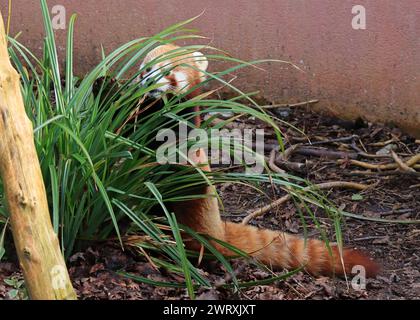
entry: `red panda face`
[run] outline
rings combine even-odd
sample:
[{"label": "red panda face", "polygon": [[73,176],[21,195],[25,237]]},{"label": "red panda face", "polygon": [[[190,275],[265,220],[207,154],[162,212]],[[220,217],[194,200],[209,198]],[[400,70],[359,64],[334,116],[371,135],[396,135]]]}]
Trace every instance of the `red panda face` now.
[{"label": "red panda face", "polygon": [[181,94],[186,92],[193,87],[206,79],[205,74],[201,71],[206,71],[208,64],[207,60],[202,53],[197,52],[182,54],[182,50],[180,47],[170,44],[158,46],[148,53],[144,59],[140,67],[141,73],[137,80],[143,86],[154,84],[160,86],[149,92],[148,95],[158,99],[162,94],[170,92],[176,94]]}]

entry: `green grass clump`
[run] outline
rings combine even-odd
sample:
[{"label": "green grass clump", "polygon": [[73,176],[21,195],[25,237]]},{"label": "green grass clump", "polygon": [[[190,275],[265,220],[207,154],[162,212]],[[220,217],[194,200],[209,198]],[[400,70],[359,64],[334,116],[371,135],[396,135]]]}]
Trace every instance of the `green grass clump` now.
[{"label": "green grass clump", "polygon": [[[73,75],[73,34],[76,17],[72,16],[69,22],[64,74],[60,70],[56,44],[46,1],[41,0],[45,34],[43,56],[38,58],[14,38],[9,38],[10,56],[21,77],[21,85],[26,111],[34,125],[35,143],[49,199],[52,222],[55,232],[59,235],[62,251],[66,258],[93,241],[118,238],[122,245],[124,236],[130,234],[143,234],[149,241],[136,244],[152,256],[154,264],[185,276],[185,284],[169,283],[165,285],[186,287],[191,297],[198,286],[211,287],[211,283],[191,262],[187,257],[194,254],[185,250],[180,235],[180,229],[173,213],[166,210],[165,203],[197,197],[190,193],[192,187],[209,183],[213,184],[225,182],[245,183],[257,187],[262,183],[274,183],[289,190],[293,190],[298,202],[308,201],[326,207],[325,199],[314,192],[301,192],[307,184],[302,180],[291,176],[266,174],[252,175],[219,171],[209,176],[198,170],[186,166],[164,165],[155,165],[155,151],[149,147],[159,129],[173,126],[180,119],[188,120],[195,115],[190,110],[196,105],[202,106],[203,113],[216,112],[231,112],[235,114],[248,114],[271,125],[277,134],[278,140],[282,146],[281,134],[273,119],[260,109],[248,94],[242,92],[223,78],[242,68],[251,66],[265,61],[244,62],[227,56],[214,49],[207,47],[213,53],[207,55],[208,60],[229,62],[230,67],[220,72],[207,74],[208,79],[198,86],[206,86],[209,81],[216,82],[230,89],[235,96],[230,99],[208,99],[205,94],[198,99],[185,101],[182,96],[165,99],[165,107],[142,120],[141,125],[125,124],[126,120],[137,106],[138,101],[149,91],[155,88],[153,84],[148,87],[141,87],[133,81],[143,69],[134,73],[143,57],[156,45],[187,39],[198,39],[193,30],[186,27],[193,19],[176,24],[153,36],[130,41],[109,54],[103,53],[103,60],[81,79]],[[228,272],[233,272],[228,260],[217,252],[206,238],[187,230],[218,258]],[[8,213],[0,197],[0,221],[6,222]],[[231,285],[238,288],[260,283],[256,282],[242,284],[233,276]],[[155,217],[153,209],[157,206],[164,207],[164,217]],[[275,275],[263,283],[283,279],[284,275]],[[163,229],[161,225],[166,225],[173,232],[171,238]],[[185,46],[186,50],[196,51],[204,46]],[[0,231],[0,254],[3,255],[3,235]],[[307,214],[315,219],[309,207],[305,206]],[[174,56],[186,53],[174,51]]]}]

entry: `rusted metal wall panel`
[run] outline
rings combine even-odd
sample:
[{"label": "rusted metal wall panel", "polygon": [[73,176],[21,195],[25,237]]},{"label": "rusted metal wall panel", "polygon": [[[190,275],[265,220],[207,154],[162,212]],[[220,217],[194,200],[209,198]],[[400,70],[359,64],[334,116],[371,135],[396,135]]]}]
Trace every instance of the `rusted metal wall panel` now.
[{"label": "rusted metal wall panel", "polygon": [[[262,58],[283,59],[292,61],[303,69],[305,73],[274,63],[265,65],[267,73],[250,68],[234,83],[247,90],[261,89],[263,98],[276,102],[289,102],[315,98],[321,101],[318,107],[344,117],[362,116],[370,120],[394,123],[420,136],[420,2],[416,0],[360,0],[356,1],[342,0],[180,0],[125,0],[121,1],[107,0],[55,0],[49,2],[50,7],[61,3],[66,8],[67,18],[75,11],[78,15],[75,37],[76,61],[77,73],[83,73],[99,61],[102,43],[108,52],[120,44],[137,37],[150,35],[170,25],[206,11],[193,25],[210,38],[212,45],[226,50],[236,57],[249,60]],[[13,0],[12,11],[12,34],[22,31],[20,39],[31,48],[40,51],[43,33],[39,0]],[[352,26],[352,9],[353,5],[363,5],[366,10],[366,30],[355,30]],[[57,30],[61,54],[64,50],[65,30]],[[5,16],[8,0],[0,0],[0,9]]]}]

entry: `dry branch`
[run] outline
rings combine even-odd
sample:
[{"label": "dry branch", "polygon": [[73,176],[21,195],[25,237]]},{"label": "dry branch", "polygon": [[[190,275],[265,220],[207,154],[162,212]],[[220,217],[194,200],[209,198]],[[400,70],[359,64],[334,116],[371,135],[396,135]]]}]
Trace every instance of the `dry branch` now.
[{"label": "dry branch", "polygon": [[268,163],[270,169],[275,172],[278,173],[284,174],[286,172],[280,168],[276,165],[275,160],[276,151],[273,149],[270,154],[269,160]]},{"label": "dry branch", "polygon": [[19,75],[10,63],[5,32],[2,17],[0,12],[0,168],[0,172],[4,187],[15,245],[29,295],[33,299],[76,299],[76,295],[72,287],[63,257],[61,253],[57,236],[52,227],[44,184],[34,143],[33,127],[25,112],[20,86]]},{"label": "dry branch", "polygon": [[399,166],[395,163],[381,164],[377,164],[360,161],[352,159],[348,160],[338,160],[337,162],[340,164],[346,163],[347,162],[353,165],[361,167],[366,169],[375,170],[390,170],[395,169]]},{"label": "dry branch", "polygon": [[277,166],[284,167],[289,170],[300,172],[302,172],[306,170],[306,165],[303,163],[289,161],[289,159],[296,149],[300,147],[300,144],[295,144],[290,147],[283,152],[285,153],[279,153],[275,158],[274,162]]},{"label": "dry branch", "polygon": [[405,176],[410,176],[420,178],[420,172],[415,171],[415,172],[404,171],[398,170],[376,171],[369,171],[371,170],[362,171],[360,170],[350,171],[349,175],[358,176],[395,176],[397,175],[402,176],[407,175]]},{"label": "dry branch", "polygon": [[308,148],[300,147],[295,150],[295,154],[296,153],[307,156],[315,156],[323,158],[334,159],[357,159],[358,155],[356,153],[352,153],[339,151],[334,151],[323,149]]},{"label": "dry branch", "polygon": [[384,154],[370,154],[362,150],[359,147],[358,148],[354,142],[351,146],[355,151],[357,151],[358,156],[363,157],[369,159],[390,159],[391,157],[390,155]]},{"label": "dry branch", "polygon": [[407,166],[411,167],[419,162],[420,162],[420,154],[418,154],[412,157],[406,162]]},{"label": "dry branch", "polygon": [[290,108],[296,107],[305,106],[318,103],[320,101],[318,100],[313,99],[313,100],[306,101],[298,103],[290,104],[279,104],[260,106],[260,107],[264,109],[268,109],[283,108]]},{"label": "dry branch", "polygon": [[[391,170],[400,168],[399,164],[395,163],[381,164],[377,164],[360,161],[352,159],[348,160],[338,160],[339,165],[347,162],[353,165],[372,170]],[[420,161],[420,154],[418,154],[405,161],[405,165],[408,167],[416,169],[420,168],[420,166],[416,164]],[[400,161],[402,162],[401,158]]]},{"label": "dry branch", "polygon": [[356,135],[351,135],[351,136],[329,139],[318,141],[312,142],[305,145],[310,146],[316,145],[333,143],[344,142],[352,141],[357,138],[360,138]]},{"label": "dry branch", "polygon": [[403,162],[393,150],[391,150],[391,154],[394,160],[400,169],[404,171],[411,172],[415,172],[415,170],[407,165],[407,164]]}]

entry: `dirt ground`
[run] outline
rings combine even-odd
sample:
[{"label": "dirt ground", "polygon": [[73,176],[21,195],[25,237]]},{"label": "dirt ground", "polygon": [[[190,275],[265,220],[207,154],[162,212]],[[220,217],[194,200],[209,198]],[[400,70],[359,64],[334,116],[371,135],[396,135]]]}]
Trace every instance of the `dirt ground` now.
[{"label": "dirt ground", "polygon": [[[420,219],[420,175],[399,163],[398,169],[370,170],[355,165],[352,159],[372,164],[405,162],[413,156],[420,153],[420,141],[401,133],[398,129],[356,121],[340,121],[310,111],[310,107],[269,109],[305,132],[305,136],[279,123],[285,132],[286,148],[298,144],[302,144],[290,153],[286,163],[281,161],[275,162],[279,167],[315,183],[335,181],[347,181],[363,183],[372,186],[364,191],[337,189],[323,190],[329,199],[342,210],[371,219],[399,220],[403,223],[387,223],[345,217],[342,226],[345,246],[363,249],[382,265],[382,272],[374,279],[368,280],[366,290],[356,291],[343,279],[315,278],[303,272],[297,274],[286,280],[245,289],[238,293],[222,287],[229,279],[218,262],[207,262],[201,266],[202,271],[217,284],[211,289],[200,289],[196,295],[200,299],[420,299],[420,229],[418,224],[408,224],[403,222]],[[72,280],[80,299],[187,299],[185,289],[158,288],[145,284],[140,284],[118,275],[115,271],[122,270],[160,281],[183,281],[163,270],[155,271],[147,261],[128,251],[122,252],[115,243],[93,246],[84,252],[75,254],[70,260],[69,267]],[[225,205],[224,218],[239,222],[250,212],[286,194],[283,190],[273,189],[271,185],[265,185],[266,198],[253,190],[239,185],[226,184],[218,187]],[[279,207],[272,209],[263,216],[252,220],[251,224],[272,229],[303,235],[303,229],[294,201],[287,201]],[[25,294],[19,281],[22,277],[15,261],[0,262],[0,299],[9,299],[13,296],[24,298]],[[242,282],[268,278],[270,274],[242,261],[235,261],[233,265],[238,277]],[[330,239],[334,239],[333,229],[323,210],[311,207]],[[319,232],[311,221],[307,219],[309,236],[318,238]],[[249,120],[245,123],[236,123],[238,127],[262,125]],[[268,137],[267,157],[270,153],[270,137]],[[390,149],[395,153],[393,159]],[[308,137],[312,144],[308,145]]]}]

